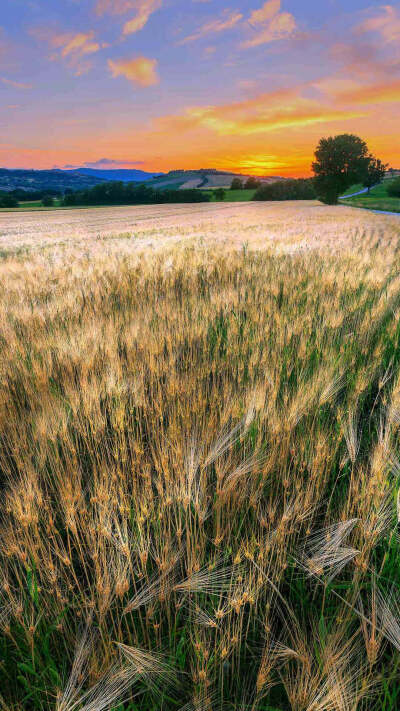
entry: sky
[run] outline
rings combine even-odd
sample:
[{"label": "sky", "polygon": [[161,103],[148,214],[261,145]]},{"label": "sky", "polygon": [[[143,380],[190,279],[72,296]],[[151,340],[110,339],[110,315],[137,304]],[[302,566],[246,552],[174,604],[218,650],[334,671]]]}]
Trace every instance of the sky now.
[{"label": "sky", "polygon": [[264,175],[309,176],[313,153],[320,137],[353,132],[365,139],[371,151],[391,166],[400,168],[400,2],[385,4],[363,0],[215,0],[1,0],[0,27],[0,166],[11,168],[97,167],[106,168],[138,168],[151,171],[210,168]]}]

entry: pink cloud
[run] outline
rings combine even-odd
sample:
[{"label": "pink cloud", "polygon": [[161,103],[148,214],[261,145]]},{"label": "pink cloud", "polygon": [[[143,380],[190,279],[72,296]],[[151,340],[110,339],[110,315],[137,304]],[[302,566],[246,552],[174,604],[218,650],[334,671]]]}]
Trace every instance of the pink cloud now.
[{"label": "pink cloud", "polygon": [[18,89],[23,90],[32,89],[33,85],[31,84],[19,82],[5,78],[3,77],[4,78],[0,78],[0,81],[4,84],[12,87]]},{"label": "pink cloud", "polygon": [[137,10],[136,15],[132,19],[125,23],[123,30],[123,34],[126,35],[134,33],[141,30],[147,23],[150,17],[156,10],[160,8],[162,3],[161,0],[140,0],[137,4],[136,8]]},{"label": "pink cloud", "polygon": [[257,29],[256,35],[241,44],[242,48],[249,48],[292,37],[295,33],[297,29],[296,21],[293,15],[288,12],[281,12],[281,0],[267,0],[261,8],[252,12],[249,19],[249,24]]},{"label": "pink cloud", "polygon": [[96,10],[97,14],[101,15],[105,13],[116,14],[122,14],[126,13],[131,10],[137,6],[136,0],[98,0],[96,6]]},{"label": "pink cloud", "polygon": [[396,42],[400,41],[400,10],[391,5],[384,5],[379,8],[377,14],[367,19],[356,28],[356,32],[361,34],[368,33],[378,33],[387,42]]},{"label": "pink cloud", "polygon": [[225,10],[224,16],[221,18],[214,19],[204,24],[195,32],[189,35],[178,43],[182,45],[213,34],[222,32],[231,29],[243,19],[243,15],[239,12],[236,11],[228,13]]},{"label": "pink cloud", "polygon": [[249,19],[250,24],[253,25],[262,24],[274,18],[280,12],[281,4],[281,0],[267,0],[261,8],[252,12]]},{"label": "pink cloud", "polygon": [[135,33],[144,28],[152,14],[162,6],[162,0],[98,0],[95,11],[99,14],[103,14],[107,12],[113,14],[125,14],[133,10],[137,11],[133,18],[124,23],[123,34],[127,35]]}]

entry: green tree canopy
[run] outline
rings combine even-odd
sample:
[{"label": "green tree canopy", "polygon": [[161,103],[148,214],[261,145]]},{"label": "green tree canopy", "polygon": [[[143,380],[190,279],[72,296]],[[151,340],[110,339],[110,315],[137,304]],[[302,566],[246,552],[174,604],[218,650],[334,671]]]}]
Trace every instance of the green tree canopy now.
[{"label": "green tree canopy", "polygon": [[397,178],[396,178],[390,182],[387,188],[387,192],[390,197],[396,197],[400,198],[400,177],[399,177]]},{"label": "green tree canopy", "polygon": [[14,208],[19,206],[18,200],[17,200],[15,196],[10,194],[11,193],[2,193],[0,196],[0,207],[7,208]]},{"label": "green tree canopy", "polygon": [[42,206],[47,207],[53,207],[54,205],[54,197],[51,195],[45,195],[42,200]]},{"label": "green tree canopy", "polygon": [[231,190],[239,190],[243,189],[243,183],[241,179],[237,177],[234,177],[231,183]]},{"label": "green tree canopy", "polygon": [[367,145],[360,137],[350,134],[342,134],[334,137],[322,138],[315,152],[315,160],[312,165],[315,177],[314,181],[317,195],[323,202],[330,204],[337,204],[339,196],[350,186],[365,180],[370,162],[372,157],[369,153]]},{"label": "green tree canopy", "polygon": [[214,191],[215,198],[218,200],[225,200],[226,193],[224,188],[219,188]]},{"label": "green tree canopy", "polygon": [[259,180],[258,180],[254,177],[249,177],[246,181],[244,187],[246,189],[257,189],[260,185],[261,184]]},{"label": "green tree canopy", "polygon": [[367,173],[363,184],[369,191],[371,187],[380,183],[384,178],[387,167],[387,165],[383,164],[381,160],[371,156],[369,164],[367,168]]}]

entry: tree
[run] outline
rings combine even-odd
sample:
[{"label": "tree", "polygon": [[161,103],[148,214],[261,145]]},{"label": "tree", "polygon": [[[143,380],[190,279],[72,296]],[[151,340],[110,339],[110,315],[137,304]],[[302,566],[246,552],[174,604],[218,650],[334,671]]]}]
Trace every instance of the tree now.
[{"label": "tree", "polygon": [[215,198],[218,200],[225,200],[226,192],[223,188],[219,188],[214,191]]},{"label": "tree", "polygon": [[395,197],[400,198],[400,177],[397,177],[390,182],[387,187],[387,194],[391,197]]},{"label": "tree", "polygon": [[370,161],[367,168],[367,173],[363,185],[364,187],[368,188],[368,192],[370,192],[370,188],[380,183],[383,179],[386,173],[387,165],[383,164],[381,160],[374,157],[370,155]]},{"label": "tree", "polygon": [[314,182],[318,198],[323,202],[329,204],[337,204],[339,196],[349,187],[357,182],[364,182],[371,159],[367,145],[362,139],[355,135],[349,134],[344,134],[333,137],[322,138],[315,152],[315,160],[311,166],[315,176]]},{"label": "tree", "polygon": [[53,196],[49,195],[45,195],[42,200],[42,206],[45,207],[53,207],[54,205],[54,200]]},{"label": "tree", "polygon": [[260,185],[260,181],[259,181],[254,177],[249,177],[246,182],[244,186],[245,189],[257,189]]},{"label": "tree", "polygon": [[0,207],[7,208],[14,208],[19,207],[19,205],[18,201],[14,195],[9,194],[5,193],[6,194],[0,195]]},{"label": "tree", "polygon": [[233,190],[239,190],[243,189],[243,183],[241,179],[237,177],[236,177],[232,180],[230,189]]}]

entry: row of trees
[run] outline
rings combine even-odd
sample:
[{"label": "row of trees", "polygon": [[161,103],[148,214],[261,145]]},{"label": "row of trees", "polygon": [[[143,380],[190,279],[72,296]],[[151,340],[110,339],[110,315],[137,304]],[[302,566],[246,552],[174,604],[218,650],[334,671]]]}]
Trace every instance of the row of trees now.
[{"label": "row of trees", "polygon": [[311,200],[316,198],[316,193],[313,181],[312,179],[290,179],[277,181],[269,184],[261,185],[257,190],[252,200],[261,201],[273,201],[296,200]]},{"label": "row of trees", "polygon": [[10,191],[0,191],[0,207],[7,208],[17,208],[20,206],[20,202],[41,202],[42,206],[49,207],[55,205],[55,198],[61,199],[62,195],[59,191],[50,189],[48,190],[32,191],[19,188]]},{"label": "row of trees", "polygon": [[97,185],[92,188],[67,194],[65,195],[62,203],[64,206],[85,205],[118,205],[141,204],[174,203],[199,202],[208,202],[211,196],[197,189],[175,190],[156,190],[151,187],[144,184],[116,182],[108,182]]},{"label": "row of trees", "polygon": [[262,183],[254,177],[250,177],[244,182],[238,177],[234,177],[231,183],[231,190],[253,189],[257,189]]}]

